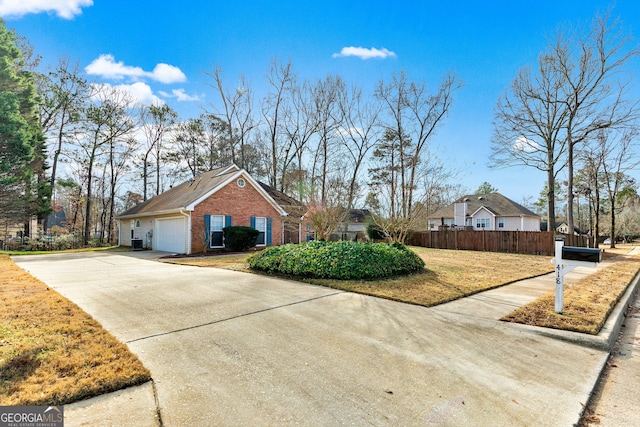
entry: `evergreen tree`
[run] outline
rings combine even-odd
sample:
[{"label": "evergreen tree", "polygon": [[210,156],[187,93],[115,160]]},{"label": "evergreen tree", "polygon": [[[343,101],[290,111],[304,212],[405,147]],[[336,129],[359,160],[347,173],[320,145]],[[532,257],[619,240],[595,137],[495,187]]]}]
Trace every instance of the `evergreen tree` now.
[{"label": "evergreen tree", "polygon": [[33,74],[29,69],[18,46],[16,34],[6,28],[4,22],[0,19],[0,213],[3,221],[16,222],[25,221],[32,215],[44,216],[49,213],[49,187],[44,176],[46,168],[44,142],[44,137],[36,109],[37,101]]}]

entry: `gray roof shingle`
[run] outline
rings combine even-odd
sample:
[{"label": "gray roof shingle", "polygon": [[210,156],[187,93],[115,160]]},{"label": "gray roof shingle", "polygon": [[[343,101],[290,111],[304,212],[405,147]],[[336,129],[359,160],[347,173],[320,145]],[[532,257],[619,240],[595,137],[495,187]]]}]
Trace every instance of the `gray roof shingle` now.
[{"label": "gray roof shingle", "polygon": [[[188,208],[231,179],[242,171],[235,165],[230,165],[206,172],[193,179],[182,183],[121,213],[116,217],[120,218],[143,215],[149,215],[175,211]],[[279,206],[282,213],[286,211],[284,206],[299,205],[297,201],[261,183],[251,179],[258,186],[258,190],[263,191],[266,197],[270,198],[274,206]]]},{"label": "gray roof shingle", "polygon": [[507,217],[510,216],[533,216],[537,217],[538,215],[525,207],[511,200],[499,193],[491,193],[480,195],[466,195],[458,199],[453,203],[432,213],[428,218],[454,218],[454,207],[455,203],[462,203],[466,201],[467,205],[467,215],[469,216],[479,209],[483,207],[497,216]]}]

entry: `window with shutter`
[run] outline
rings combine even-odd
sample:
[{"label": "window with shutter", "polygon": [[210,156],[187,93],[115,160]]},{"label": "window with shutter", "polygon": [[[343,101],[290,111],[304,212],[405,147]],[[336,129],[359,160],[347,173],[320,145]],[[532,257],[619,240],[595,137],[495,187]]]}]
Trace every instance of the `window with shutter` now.
[{"label": "window with shutter", "polygon": [[211,215],[210,224],[210,230],[211,234],[210,241],[210,247],[214,248],[217,247],[224,247],[223,230],[225,223],[225,216],[221,215]]},{"label": "window with shutter", "polygon": [[256,241],[256,246],[264,246],[267,244],[267,240],[266,236],[267,232],[267,219],[264,217],[255,217],[253,220],[255,221],[255,225],[252,227],[259,231],[259,234]]}]

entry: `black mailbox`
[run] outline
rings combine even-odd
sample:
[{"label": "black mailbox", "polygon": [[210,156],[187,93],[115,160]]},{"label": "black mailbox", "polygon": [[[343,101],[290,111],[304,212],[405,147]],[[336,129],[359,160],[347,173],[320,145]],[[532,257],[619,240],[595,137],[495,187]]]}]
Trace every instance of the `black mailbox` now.
[{"label": "black mailbox", "polygon": [[596,248],[587,248],[579,247],[563,246],[562,251],[562,259],[567,260],[589,262],[596,263],[601,262],[601,250]]}]

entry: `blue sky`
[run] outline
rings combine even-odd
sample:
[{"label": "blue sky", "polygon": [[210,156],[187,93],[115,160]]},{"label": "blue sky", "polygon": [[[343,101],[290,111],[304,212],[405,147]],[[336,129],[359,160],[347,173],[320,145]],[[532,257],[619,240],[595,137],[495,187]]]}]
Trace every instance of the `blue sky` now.
[{"label": "blue sky", "polygon": [[[452,111],[433,142],[440,157],[460,172],[458,180],[471,191],[486,180],[508,197],[520,202],[529,197],[537,199],[545,181],[545,173],[519,167],[497,170],[488,168],[494,106],[498,98],[508,87],[520,67],[533,63],[558,25],[569,23],[584,23],[613,3],[606,1],[574,0],[500,1],[258,1],[229,1],[11,0],[0,0],[0,15],[9,27],[28,38],[46,63],[55,64],[59,57],[68,57],[99,82],[127,86],[143,100],[163,99],[185,119],[196,116],[218,98],[206,83],[205,72],[221,66],[227,85],[234,86],[242,73],[251,81],[257,101],[266,93],[265,76],[274,57],[291,62],[300,79],[313,80],[336,74],[370,92],[380,79],[390,80],[392,73],[405,70],[410,80],[424,81],[434,90],[447,72],[455,72],[465,86],[456,93]],[[618,0],[613,11],[635,37],[640,37],[640,3],[636,0]],[[349,55],[349,46],[368,54],[379,53],[378,59]]]}]

